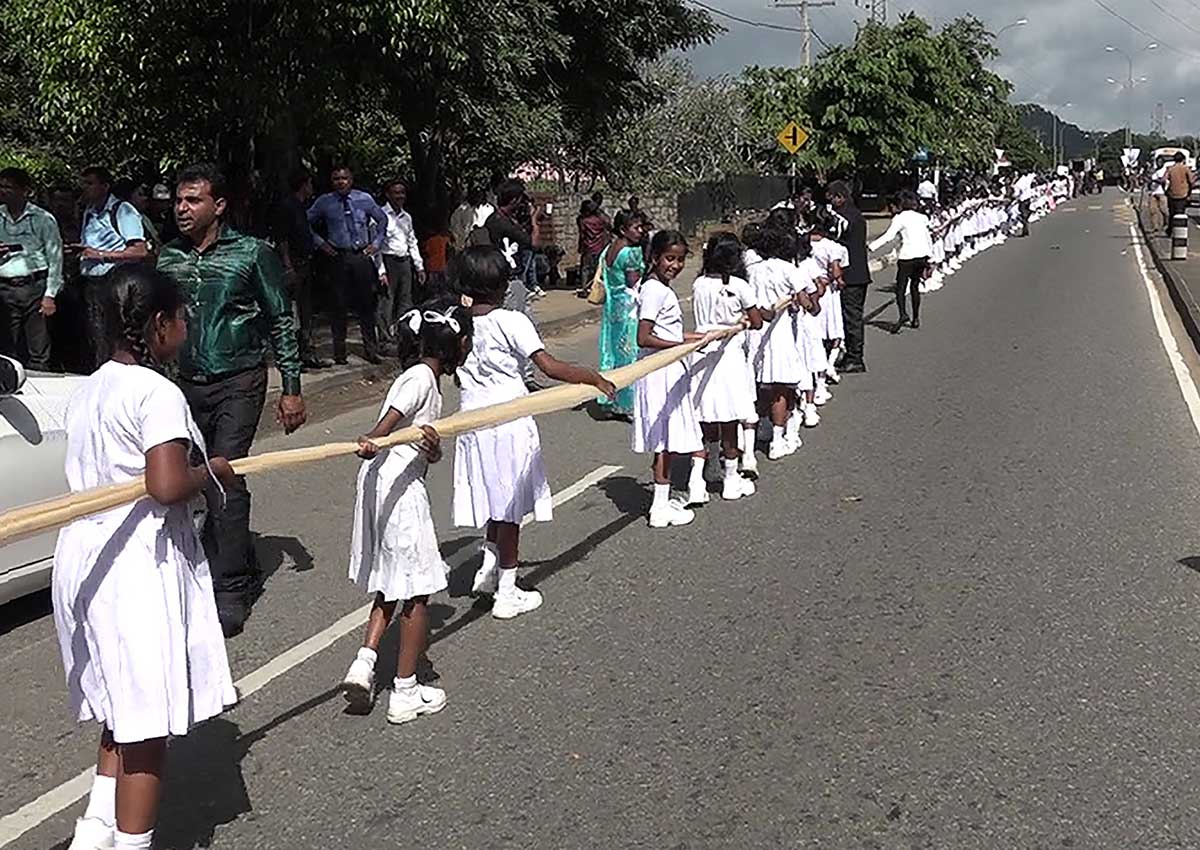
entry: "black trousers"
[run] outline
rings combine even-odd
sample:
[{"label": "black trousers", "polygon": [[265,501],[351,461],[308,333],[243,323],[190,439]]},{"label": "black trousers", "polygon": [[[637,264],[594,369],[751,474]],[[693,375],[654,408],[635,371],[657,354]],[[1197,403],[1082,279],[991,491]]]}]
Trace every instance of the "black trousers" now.
[{"label": "black trousers", "polygon": [[911,292],[912,313],[911,318],[919,321],[921,297],[919,287],[923,279],[923,273],[928,264],[928,257],[922,257],[908,260],[899,260],[897,266],[896,293],[896,302],[899,314],[899,318],[902,322],[908,318],[905,302],[905,293],[907,289]]},{"label": "black trousers", "polygon": [[1169,213],[1167,225],[1167,232],[1169,236],[1172,230],[1174,216],[1182,214],[1186,214],[1188,203],[1188,198],[1175,199],[1168,196],[1168,211]]},{"label": "black trousers", "polygon": [[46,371],[50,370],[50,338],[46,318],[41,312],[41,301],[45,294],[46,282],[44,274],[19,279],[17,283],[0,277],[0,352],[17,359],[31,370]]},{"label": "black trousers", "polygon": [[848,285],[841,291],[845,341],[845,364],[863,365],[864,361],[864,310],[869,284]]},{"label": "black trousers", "polygon": [[292,258],[293,273],[288,278],[290,294],[298,315],[298,324],[299,328],[298,341],[300,355],[303,360],[314,358],[313,339],[315,317],[314,308],[314,284],[312,262],[307,258]]},{"label": "black trousers", "polygon": [[1022,227],[1021,236],[1025,237],[1029,235],[1029,224],[1031,213],[1031,201],[1019,201],[1019,215]]},{"label": "black trousers", "polygon": [[81,276],[84,313],[85,345],[84,358],[87,363],[87,372],[95,371],[109,359],[111,355],[107,334],[104,304],[108,288],[108,275],[96,277]]},{"label": "black trousers", "polygon": [[[232,460],[246,457],[249,453],[264,406],[267,386],[267,368],[260,367],[213,380],[209,383],[197,383],[181,380],[180,384],[193,416],[204,437],[210,457],[220,456]],[[244,477],[239,477],[234,485],[226,489],[225,504],[222,510],[219,492],[211,483],[206,493],[208,515],[202,535],[202,542],[207,556],[219,607],[248,604],[260,581],[260,573],[249,527],[251,499]]]},{"label": "black trousers", "polygon": [[344,360],[346,356],[347,317],[351,311],[359,317],[364,347],[367,354],[377,355],[376,309],[379,286],[379,277],[373,261],[364,254],[345,252],[333,260],[333,306],[331,325],[335,360]]},{"label": "black trousers", "polygon": [[415,304],[424,302],[423,293],[419,292],[415,278],[415,267],[410,257],[384,254],[383,259],[388,282],[387,289],[379,300],[377,314],[381,329],[381,336],[390,340],[393,336],[392,331],[399,317],[410,310]]}]

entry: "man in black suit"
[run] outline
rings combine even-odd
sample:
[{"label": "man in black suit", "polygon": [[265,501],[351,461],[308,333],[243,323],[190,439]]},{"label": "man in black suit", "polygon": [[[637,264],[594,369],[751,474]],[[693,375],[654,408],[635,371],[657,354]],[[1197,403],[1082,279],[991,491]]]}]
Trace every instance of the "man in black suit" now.
[{"label": "man in black suit", "polygon": [[842,271],[845,287],[842,293],[842,304],[845,332],[845,358],[839,370],[842,374],[866,372],[863,356],[864,342],[864,309],[867,292],[872,281],[869,266],[867,242],[867,224],[862,214],[854,205],[848,185],[841,181],[833,181],[827,188],[826,194],[835,211],[845,222],[838,239],[849,252],[850,266]]}]

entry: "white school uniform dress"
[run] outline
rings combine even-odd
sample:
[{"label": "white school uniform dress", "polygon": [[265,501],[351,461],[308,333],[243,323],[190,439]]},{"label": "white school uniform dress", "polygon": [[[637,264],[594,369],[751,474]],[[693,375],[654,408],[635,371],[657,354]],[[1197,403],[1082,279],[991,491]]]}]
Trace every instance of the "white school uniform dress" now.
[{"label": "white school uniform dress", "polygon": [[[812,374],[823,373],[828,368],[827,355],[823,346],[824,332],[824,320],[820,312],[815,316],[801,309],[796,315],[796,337],[806,369],[809,374],[807,378],[798,382],[797,389],[802,390],[812,389]],[[803,291],[815,296],[817,289],[816,280],[825,274],[819,261],[811,255],[799,264],[798,270],[803,283]]]},{"label": "white school uniform dress", "polygon": [[[637,453],[654,453],[667,452],[684,454],[700,451],[703,447],[703,439],[691,393],[688,365],[682,360],[658,370],[636,382],[632,442],[632,450]],[[682,342],[684,338],[684,322],[678,297],[670,287],[655,278],[644,280],[638,296],[638,321],[648,320],[654,323],[652,334],[665,341]],[[654,354],[654,350],[640,349],[639,359]]]},{"label": "white school uniform dress", "polygon": [[[489,520],[518,523],[530,512],[538,522],[552,519],[552,496],[546,476],[537,426],[532,416],[511,422],[457,436],[455,453],[453,514],[455,526],[483,528]],[[474,317],[472,350],[457,372],[461,386],[461,409],[465,411],[522,398],[529,394],[522,377],[522,364],[545,347],[531,320],[522,313],[496,308],[489,313]]]},{"label": "white school uniform dress", "polygon": [[[745,333],[710,343],[696,354],[691,370],[691,386],[699,421],[707,423],[741,422],[757,418],[755,384],[749,376],[749,367],[743,338]],[[747,281],[733,276],[726,284],[718,277],[701,276],[693,283],[693,305],[697,333],[702,333],[736,324],[742,321],[747,310],[757,305],[754,292]]]},{"label": "white school uniform dress", "polygon": [[[53,610],[72,708],[79,721],[95,720],[110,729],[117,743],[131,743],[173,735],[185,735],[193,725],[214,716],[236,702],[208,566],[188,503],[166,506],[147,498],[73,522],[59,534],[52,573]],[[72,492],[144,478],[147,450],[180,440],[202,455],[204,444],[179,387],[152,369],[108,361],[83,384],[70,401],[67,414],[66,476]]]},{"label": "white school uniform dress", "polygon": [[821,309],[820,317],[823,330],[823,340],[840,340],[844,338],[844,324],[842,312],[842,293],[832,285],[832,276],[834,263],[839,263],[843,270],[849,267],[850,261],[848,249],[831,239],[826,238],[813,242],[812,255],[821,265],[822,273],[831,283],[820,301]]},{"label": "white school uniform dress", "polygon": [[[358,476],[348,577],[367,593],[380,593],[386,601],[400,601],[436,593],[446,588],[448,568],[441,556],[425,483],[428,461],[415,445],[401,445],[382,450],[375,458],[362,462]],[[436,376],[427,365],[420,363],[408,369],[393,382],[379,414],[380,419],[393,409],[402,415],[398,428],[433,423],[441,414],[442,399]]]},{"label": "white school uniform dress", "polygon": [[[758,339],[753,355],[757,381],[761,384],[795,385],[809,377],[796,339],[794,316],[787,307],[776,313],[774,317],[757,335]],[[770,258],[754,266],[749,272],[759,306],[771,309],[783,298],[791,297],[804,288],[804,282],[797,267],[789,261],[777,258]]]}]

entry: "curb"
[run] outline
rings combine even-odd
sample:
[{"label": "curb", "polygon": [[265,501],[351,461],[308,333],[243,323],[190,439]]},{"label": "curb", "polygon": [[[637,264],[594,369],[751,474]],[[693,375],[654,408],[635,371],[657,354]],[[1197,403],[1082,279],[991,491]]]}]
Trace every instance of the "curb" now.
[{"label": "curb", "polygon": [[1134,207],[1142,235],[1155,266],[1163,278],[1176,310],[1196,350],[1200,353],[1200,304],[1182,274],[1172,265],[1172,261],[1162,256],[1156,243],[1157,239],[1147,231],[1147,227],[1141,208]]}]

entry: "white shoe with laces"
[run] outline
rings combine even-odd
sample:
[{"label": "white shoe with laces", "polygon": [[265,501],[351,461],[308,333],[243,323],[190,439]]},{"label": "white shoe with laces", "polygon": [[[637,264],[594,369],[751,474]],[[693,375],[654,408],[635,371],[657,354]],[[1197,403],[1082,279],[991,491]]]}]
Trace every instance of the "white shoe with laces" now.
[{"label": "white shoe with laces", "polygon": [[768,459],[772,461],[777,461],[792,455],[796,450],[794,445],[786,437],[777,441],[772,441],[768,451]]},{"label": "white shoe with laces", "polygon": [[743,452],[741,460],[741,470],[743,474],[752,478],[757,478],[759,473],[757,457],[753,450]]},{"label": "white shoe with laces", "polygon": [[541,592],[524,590],[519,587],[510,592],[496,594],[492,610],[492,618],[504,620],[512,619],[535,610],[541,606],[544,600]]},{"label": "white shoe with laces", "polygon": [[738,475],[730,478],[726,478],[723,484],[722,497],[725,500],[735,500],[754,495],[756,491],[756,487],[753,482]]},{"label": "white shoe with laces", "polygon": [[110,827],[97,818],[86,817],[77,819],[72,840],[67,850],[111,850],[114,846],[114,839],[115,827]]},{"label": "white shoe with laces", "polygon": [[814,394],[814,399],[813,403],[818,406],[823,406],[833,399],[832,393],[825,387],[819,387]]},{"label": "white shoe with laces", "polygon": [[687,501],[684,507],[691,508],[708,504],[710,500],[710,495],[705,485],[690,489]]},{"label": "white shoe with laces", "polygon": [[375,676],[373,666],[362,658],[355,658],[345,676],[341,686],[342,693],[351,710],[362,712],[369,711],[373,704],[374,696],[374,682]]},{"label": "white shoe with laces", "polygon": [[803,417],[803,423],[804,427],[810,428],[818,426],[821,420],[815,404],[811,404],[806,406]]},{"label": "white shoe with laces", "polygon": [[678,501],[670,500],[663,506],[657,509],[652,507],[649,516],[649,527],[654,528],[666,528],[672,526],[682,526],[690,524],[695,518],[695,513]]},{"label": "white shoe with laces", "polygon": [[416,719],[420,716],[439,712],[445,707],[447,700],[445,691],[438,688],[419,684],[414,687],[398,691],[394,689],[389,696],[387,714],[387,722],[394,724],[402,724]]},{"label": "white shoe with laces", "polygon": [[494,544],[484,542],[482,546],[482,563],[475,575],[472,587],[472,593],[479,594],[493,595],[498,591],[499,581],[499,554]]}]

